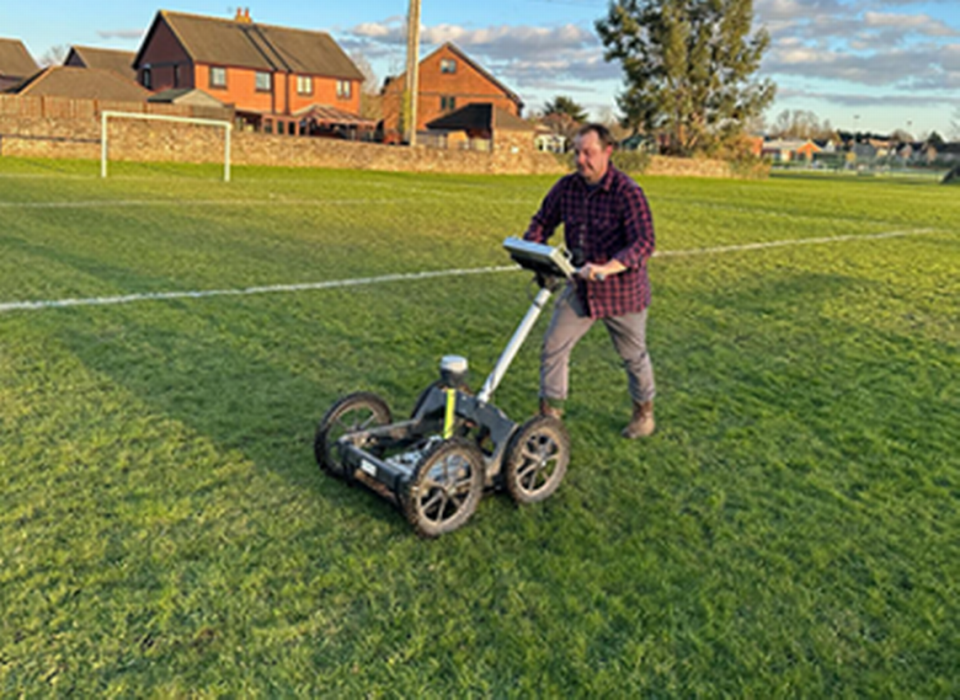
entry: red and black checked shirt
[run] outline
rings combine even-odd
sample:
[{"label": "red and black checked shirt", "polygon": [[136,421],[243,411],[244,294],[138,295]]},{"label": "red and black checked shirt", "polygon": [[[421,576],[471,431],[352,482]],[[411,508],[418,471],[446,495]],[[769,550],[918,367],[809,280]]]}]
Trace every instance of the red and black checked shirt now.
[{"label": "red and black checked shirt", "polygon": [[540,243],[546,242],[560,223],[564,224],[566,247],[578,257],[577,264],[591,263],[604,264],[614,257],[628,269],[603,281],[575,280],[576,290],[583,307],[591,318],[613,317],[642,311],[650,304],[651,296],[646,261],[654,253],[655,241],[651,212],[642,190],[632,179],[611,165],[598,185],[591,189],[579,174],[574,173],[561,178],[547,195],[525,234],[524,239]]}]

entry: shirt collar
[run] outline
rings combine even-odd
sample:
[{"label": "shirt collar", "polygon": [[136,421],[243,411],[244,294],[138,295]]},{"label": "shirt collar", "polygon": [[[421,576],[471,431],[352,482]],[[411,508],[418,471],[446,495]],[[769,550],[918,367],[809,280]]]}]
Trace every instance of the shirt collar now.
[{"label": "shirt collar", "polygon": [[613,183],[615,168],[612,163],[610,163],[606,172],[599,182],[596,187],[591,188],[582,177],[578,176],[581,186],[588,191],[601,190],[609,192]]}]

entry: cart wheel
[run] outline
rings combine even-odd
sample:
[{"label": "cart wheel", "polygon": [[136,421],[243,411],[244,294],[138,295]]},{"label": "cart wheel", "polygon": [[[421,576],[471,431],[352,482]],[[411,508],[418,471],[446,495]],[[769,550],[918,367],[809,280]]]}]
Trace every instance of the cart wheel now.
[{"label": "cart wheel", "polygon": [[560,485],[568,467],[570,446],[568,433],[560,420],[546,416],[537,416],[525,422],[512,437],[505,459],[504,481],[508,492],[518,504],[535,503],[548,498]]},{"label": "cart wheel", "polygon": [[407,519],[423,537],[435,537],[453,530],[464,524],[474,512],[482,495],[484,480],[484,458],[477,447],[459,438],[454,438],[439,443],[422,458],[416,469],[402,501]]},{"label": "cart wheel", "polygon": [[335,444],[343,435],[390,423],[392,419],[390,410],[384,400],[374,393],[366,392],[358,392],[343,397],[333,404],[319,423],[314,442],[314,453],[319,466],[328,473],[337,477],[346,477],[345,469],[334,448]]}]

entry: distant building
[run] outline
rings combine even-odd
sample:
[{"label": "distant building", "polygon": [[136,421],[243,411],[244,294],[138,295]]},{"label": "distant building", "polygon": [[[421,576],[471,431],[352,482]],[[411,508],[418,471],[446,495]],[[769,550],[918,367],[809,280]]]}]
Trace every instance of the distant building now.
[{"label": "distant building", "polygon": [[113,70],[131,80],[136,81],[136,72],[133,66],[133,62],[136,55],[135,52],[79,46],[71,46],[63,65],[68,66],[87,68],[96,68]]},{"label": "distant building", "polygon": [[152,94],[135,82],[120,75],[113,70],[67,66],[51,66],[41,71],[10,91],[23,96],[42,97],[56,97],[127,102],[144,102]]},{"label": "distant building", "polygon": [[254,128],[272,133],[299,134],[307,128],[300,116],[304,110],[327,107],[358,120],[360,91],[364,76],[328,33],[254,23],[247,13],[240,12],[231,20],[161,10],[157,13],[134,60],[139,84],[153,91],[186,88],[201,88],[221,102],[234,105],[238,116]]},{"label": "distant building", "polygon": [[[424,131],[429,123],[445,115],[472,104],[487,104],[520,118],[522,113],[523,103],[518,95],[504,85],[455,45],[449,41],[419,62],[418,72],[417,131]],[[387,142],[399,142],[402,138],[401,112],[406,82],[406,75],[387,78],[382,90],[383,124],[383,139]]]},{"label": "distant building", "polygon": [[761,152],[762,156],[770,157],[774,162],[785,163],[801,159],[811,162],[816,154],[821,152],[822,148],[810,140],[796,140],[776,139],[763,142]]},{"label": "distant building", "polygon": [[21,41],[17,39],[10,39],[0,38],[0,92],[16,86],[24,80],[37,73],[40,69]]}]

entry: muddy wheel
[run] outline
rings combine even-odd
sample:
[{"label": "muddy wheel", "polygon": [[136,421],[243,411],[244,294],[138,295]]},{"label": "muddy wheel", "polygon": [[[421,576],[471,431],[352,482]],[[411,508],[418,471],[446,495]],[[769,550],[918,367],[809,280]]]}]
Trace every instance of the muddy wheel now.
[{"label": "muddy wheel", "polygon": [[484,480],[484,461],[482,453],[475,445],[458,438],[439,443],[421,459],[408,486],[403,502],[406,517],[422,536],[435,537],[453,530],[464,524],[474,513],[482,495]]},{"label": "muddy wheel", "polygon": [[337,477],[346,477],[345,469],[334,445],[343,435],[390,423],[392,419],[390,411],[385,401],[376,394],[368,392],[358,392],[344,397],[333,404],[319,423],[314,442],[314,453],[319,466],[328,473]]},{"label": "muddy wheel", "polygon": [[507,490],[516,503],[523,504],[539,502],[553,494],[563,480],[569,461],[569,436],[561,421],[553,417],[537,416],[524,423],[512,437],[505,458],[504,483]]}]

